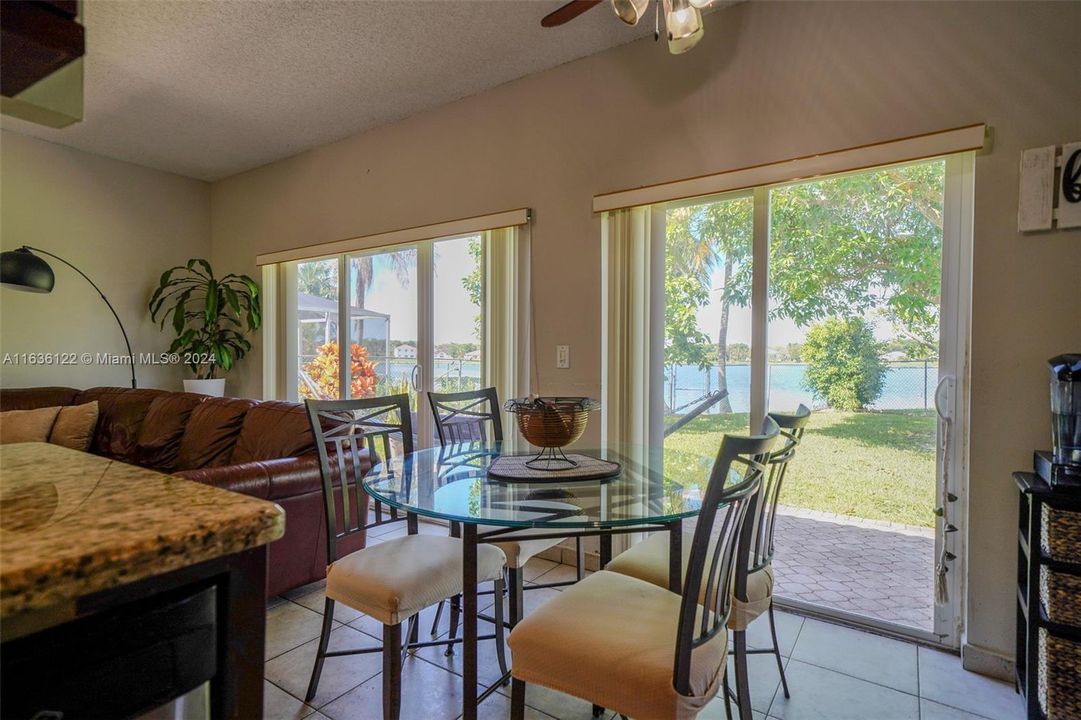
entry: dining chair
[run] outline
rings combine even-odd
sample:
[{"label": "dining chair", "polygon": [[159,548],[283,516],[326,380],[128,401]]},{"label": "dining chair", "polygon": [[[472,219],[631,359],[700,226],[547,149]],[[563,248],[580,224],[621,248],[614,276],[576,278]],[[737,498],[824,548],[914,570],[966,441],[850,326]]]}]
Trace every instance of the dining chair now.
[{"label": "dining chair", "polygon": [[[504,437],[498,395],[494,386],[477,390],[453,393],[427,392],[441,446],[445,448],[473,443],[488,444],[502,444]],[[524,539],[493,543],[504,552],[506,559],[507,586],[510,596],[510,626],[514,625],[523,613],[523,593],[527,590],[567,586],[581,580],[584,575],[584,554],[581,537],[576,539],[576,580],[570,581],[531,584],[527,589],[524,583],[524,567],[527,561],[537,554],[560,544],[564,538]],[[536,505],[546,502],[556,512],[577,511],[576,507],[564,502],[536,500]],[[481,525],[477,531],[495,530],[497,526]],[[452,534],[458,531],[452,524]],[[524,530],[521,535],[529,535]],[[438,620],[438,612],[433,631]]]},{"label": "dining chair", "polygon": [[[410,647],[452,646],[456,638],[423,643],[416,642],[418,614],[426,608],[462,593],[463,551],[461,540],[450,537],[417,534],[416,517],[407,518],[409,535],[386,540],[339,557],[337,544],[348,536],[395,520],[368,522],[368,497],[362,488],[364,451],[388,465],[395,454],[401,453],[403,482],[408,480],[413,439],[408,395],[333,401],[305,401],[320,463],[326,525],[327,563],[326,596],[321,633],[306,700],[315,698],[325,658],[365,653],[383,652],[382,695],[384,720],[398,720],[401,708],[401,670]],[[336,601],[383,623],[383,641],[380,646],[328,652]],[[501,671],[506,674],[503,638],[503,552],[492,545],[478,548],[478,580],[493,583],[496,649]],[[402,644],[402,623],[407,624],[406,643]]]},{"label": "dining chair", "polygon": [[[512,720],[524,720],[526,683],[534,683],[590,701],[595,707],[616,710],[622,717],[691,720],[727,685],[727,627],[733,604],[732,586],[745,583],[749,565],[739,560],[738,541],[746,535],[745,518],[761,483],[765,462],[778,434],[775,426],[762,436],[724,436],[712,469],[693,536],[682,590],[679,594],[631,576],[603,570],[559,594],[526,617],[511,631],[509,642],[512,653]],[[742,719],[751,718],[749,703],[740,704]]]},{"label": "dining chair", "polygon": [[[747,655],[771,653],[775,655],[785,697],[790,697],[777,635],[773,599],[774,576],[772,566],[776,512],[787,468],[801,441],[811,413],[802,403],[794,414],[770,412],[767,417],[777,425],[781,440],[766,462],[768,468],[752,510],[747,546],[741,554],[749,568],[745,588],[734,588],[735,602],[729,626],[733,633],[733,654],[737,669],[737,683],[747,675]],[[609,570],[634,577],[667,588],[669,575],[668,536],[663,532],[654,534],[613,559],[608,566]],[[747,649],[746,628],[764,613],[768,613],[772,644],[772,649]],[[685,532],[683,561],[685,568],[689,560],[690,534]],[[741,695],[747,690],[737,688],[737,694]]]}]

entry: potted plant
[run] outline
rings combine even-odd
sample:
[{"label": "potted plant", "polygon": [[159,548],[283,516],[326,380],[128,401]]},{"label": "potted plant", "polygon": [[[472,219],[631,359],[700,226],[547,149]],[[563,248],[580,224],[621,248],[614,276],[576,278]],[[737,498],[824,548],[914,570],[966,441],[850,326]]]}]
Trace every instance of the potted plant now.
[{"label": "potted plant", "polygon": [[170,353],[177,354],[196,376],[194,380],[184,379],[185,391],[217,396],[224,395],[224,378],[217,377],[218,370],[229,371],[252,347],[243,334],[259,329],[261,322],[261,309],[258,285],[247,275],[227,274],[219,279],[215,277],[211,266],[206,260],[195,258],[188,261],[185,266],[177,266],[164,271],[149,303],[150,316],[164,328],[169,321],[176,336],[169,348]]}]

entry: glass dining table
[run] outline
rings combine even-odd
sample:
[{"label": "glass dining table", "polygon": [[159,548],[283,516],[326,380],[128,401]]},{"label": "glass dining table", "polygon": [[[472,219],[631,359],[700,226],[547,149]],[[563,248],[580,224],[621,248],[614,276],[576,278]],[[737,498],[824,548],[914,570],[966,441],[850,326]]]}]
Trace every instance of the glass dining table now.
[{"label": "glass dining table", "polygon": [[[682,522],[698,514],[700,504],[697,488],[685,488],[665,478],[663,449],[637,446],[611,447],[602,450],[574,449],[577,454],[620,463],[618,473],[601,479],[573,479],[560,469],[543,473],[542,477],[508,480],[489,477],[489,466],[502,455],[526,455],[499,444],[472,443],[420,450],[376,465],[363,481],[364,490],[377,502],[407,514],[409,533],[416,533],[418,516],[448,522],[451,533],[463,539],[462,651],[463,655],[463,719],[475,720],[478,704],[508,678],[478,692],[478,639],[477,544],[528,539],[598,536],[601,568],[611,559],[614,535],[663,530],[670,532],[669,588],[678,593],[682,582]],[[708,476],[713,457],[700,457],[703,482]]]}]

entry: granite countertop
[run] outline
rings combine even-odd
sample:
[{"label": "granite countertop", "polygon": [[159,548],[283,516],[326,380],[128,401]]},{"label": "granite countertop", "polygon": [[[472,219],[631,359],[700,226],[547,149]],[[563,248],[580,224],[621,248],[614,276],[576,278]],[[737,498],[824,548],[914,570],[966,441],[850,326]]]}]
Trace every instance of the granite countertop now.
[{"label": "granite countertop", "polygon": [[60,606],[71,606],[83,596],[266,544],[284,535],[284,511],[276,504],[154,471],[45,443],[19,443],[0,446],[0,621]]}]

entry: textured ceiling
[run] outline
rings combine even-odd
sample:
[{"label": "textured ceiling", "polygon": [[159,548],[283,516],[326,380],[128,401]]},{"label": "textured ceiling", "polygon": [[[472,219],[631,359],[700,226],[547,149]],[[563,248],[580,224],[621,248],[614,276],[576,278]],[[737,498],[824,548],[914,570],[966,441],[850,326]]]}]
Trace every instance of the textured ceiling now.
[{"label": "textured ceiling", "polygon": [[85,121],[58,131],[4,116],[1,127],[103,155],[206,180],[234,174],[649,34],[652,21],[626,27],[604,4],[560,28],[542,29],[539,19],[562,3],[534,0],[302,0],[179,2],[93,0],[84,3],[87,43]]}]

